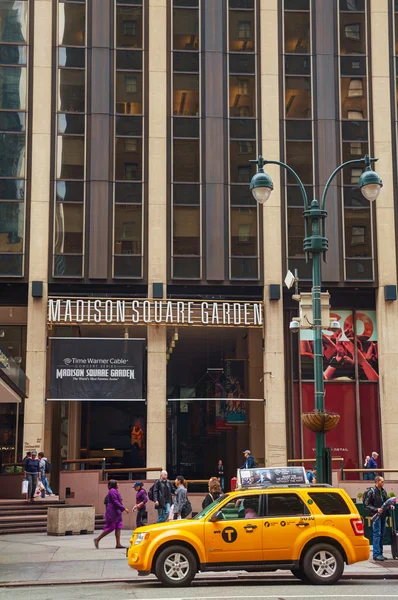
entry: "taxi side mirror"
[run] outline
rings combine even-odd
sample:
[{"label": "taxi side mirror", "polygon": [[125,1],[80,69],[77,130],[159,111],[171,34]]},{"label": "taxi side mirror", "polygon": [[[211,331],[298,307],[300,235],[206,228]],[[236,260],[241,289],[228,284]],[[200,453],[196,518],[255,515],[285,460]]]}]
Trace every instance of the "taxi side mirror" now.
[{"label": "taxi side mirror", "polygon": [[220,520],[223,520],[223,515],[222,511],[217,511],[216,513],[211,516],[210,521],[212,522],[216,522]]}]

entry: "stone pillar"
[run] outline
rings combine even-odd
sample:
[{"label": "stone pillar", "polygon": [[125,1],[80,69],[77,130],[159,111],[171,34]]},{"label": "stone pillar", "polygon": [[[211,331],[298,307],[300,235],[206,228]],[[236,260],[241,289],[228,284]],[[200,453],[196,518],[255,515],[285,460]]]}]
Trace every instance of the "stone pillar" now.
[{"label": "stone pillar", "polygon": [[[148,297],[152,297],[152,283],[162,283],[165,287],[167,280],[167,119],[167,57],[167,0],[149,0],[149,70],[148,74],[149,90],[149,112],[148,119],[149,131],[148,150],[149,156],[148,171]],[[166,354],[166,326],[148,326],[147,403],[147,466],[166,466],[166,407],[167,385]]]},{"label": "stone pillar", "polygon": [[80,459],[81,437],[81,412],[82,405],[81,401],[74,401],[69,403],[68,428],[68,442],[67,459]]},{"label": "stone pillar", "polygon": [[[31,147],[28,149],[32,157],[31,174],[29,265],[29,276],[26,366],[26,373],[30,380],[30,392],[25,404],[24,425],[24,444],[23,451],[33,448],[41,450],[44,442],[44,431],[46,380],[46,356],[48,273],[50,188],[51,142],[52,47],[52,0],[34,0],[34,10],[33,37],[36,42],[33,47],[33,108],[31,117],[32,127]],[[43,298],[32,298],[31,293],[32,281],[43,281]]]},{"label": "stone pillar", "polygon": [[[282,274],[284,270],[282,263],[282,216],[280,178],[280,168],[270,164],[266,168],[274,183],[274,190],[263,209],[264,268],[264,373],[265,423],[264,433],[265,439],[265,462],[267,466],[285,465],[287,460],[286,445],[286,421],[283,324],[283,301],[269,301],[269,284],[282,284]],[[262,123],[262,151],[265,158],[280,159],[280,141],[279,126],[280,122],[279,105],[280,100],[279,95],[278,0],[269,0],[260,3],[261,35],[261,101]]]},{"label": "stone pillar", "polygon": [[[393,168],[392,160],[397,158],[391,154],[393,125],[391,115],[391,85],[396,84],[390,80],[389,16],[390,4],[388,0],[370,0],[371,18],[371,61],[374,145],[374,155],[380,159],[374,167],[382,178],[384,186],[375,204],[376,218],[378,272],[378,286],[376,299],[380,384],[379,388],[383,452],[383,467],[388,468],[396,467],[396,453],[394,449],[398,424],[398,403],[397,399],[398,381],[397,363],[398,357],[397,339],[398,335],[398,302],[385,302],[384,297],[384,285],[397,285],[396,231],[395,226]],[[379,35],[382,30],[384,35]]]},{"label": "stone pillar", "polygon": [[[262,335],[262,331],[258,329],[248,329],[248,383],[249,397],[253,399],[262,399],[264,390],[263,377]],[[264,406],[262,402],[250,402],[248,405],[250,428],[249,435],[249,447],[253,455],[261,466],[265,461],[264,452]]]}]

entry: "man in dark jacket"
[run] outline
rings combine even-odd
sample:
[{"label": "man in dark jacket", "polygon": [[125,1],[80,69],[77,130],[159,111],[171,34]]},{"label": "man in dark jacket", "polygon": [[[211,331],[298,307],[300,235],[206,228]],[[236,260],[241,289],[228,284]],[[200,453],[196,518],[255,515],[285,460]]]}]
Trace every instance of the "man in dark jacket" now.
[{"label": "man in dark jacket", "polygon": [[245,458],[245,462],[243,464],[240,468],[243,469],[250,469],[255,467],[255,461],[253,456],[251,456],[251,454],[250,450],[245,450],[244,453]]},{"label": "man in dark jacket", "polygon": [[381,507],[387,499],[387,495],[384,489],[384,479],[380,476],[375,476],[375,486],[371,488],[365,500],[365,509],[372,515],[376,514],[377,512],[381,514],[380,518],[372,524],[373,538],[373,559],[376,561],[382,561],[386,560],[383,554],[383,541],[386,523],[386,516]]},{"label": "man in dark jacket", "polygon": [[153,490],[153,498],[156,508],[158,512],[158,516],[157,523],[164,522],[166,521],[169,515],[172,501],[172,495],[174,492],[174,487],[172,483],[168,480],[168,475],[167,471],[163,470],[161,472],[160,478],[155,482]]},{"label": "man in dark jacket", "polygon": [[24,465],[24,477],[28,480],[29,484],[28,489],[28,502],[34,502],[34,496],[38,480],[40,477],[40,462],[37,456],[37,450],[32,450],[31,454],[31,458],[27,458],[27,459]]}]

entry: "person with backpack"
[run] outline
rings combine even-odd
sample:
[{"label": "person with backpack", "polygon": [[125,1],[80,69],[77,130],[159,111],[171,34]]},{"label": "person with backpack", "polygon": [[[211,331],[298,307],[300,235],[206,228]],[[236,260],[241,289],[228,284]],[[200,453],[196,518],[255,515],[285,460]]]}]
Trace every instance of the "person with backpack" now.
[{"label": "person with backpack", "polygon": [[175,480],[176,489],[175,496],[174,506],[173,510],[174,516],[174,520],[187,516],[186,510],[187,498],[187,490],[185,486],[185,480],[182,475],[178,475]]},{"label": "person with backpack", "polygon": [[222,493],[220,483],[216,477],[211,477],[208,483],[208,490],[209,490],[202,503],[202,508],[204,509],[221,496]]},{"label": "person with backpack", "polygon": [[121,544],[120,536],[123,525],[122,520],[122,516],[123,512],[129,513],[128,509],[123,506],[122,498],[118,490],[118,484],[116,480],[111,480],[107,482],[109,491],[104,501],[106,505],[105,520],[103,531],[98,537],[94,539],[94,544],[97,550],[99,547],[99,543],[101,539],[113,531],[115,531],[116,544],[116,548],[125,548]]},{"label": "person with backpack", "polygon": [[136,502],[133,508],[133,512],[137,510],[136,525],[137,528],[145,524],[144,521],[146,518],[147,513],[146,510],[146,505],[148,498],[146,491],[143,486],[142,482],[138,481],[132,486],[136,492]]},{"label": "person with backpack", "polygon": [[244,469],[251,469],[257,467],[258,465],[254,458],[251,454],[251,451],[247,449],[243,453],[245,457],[245,461],[241,467],[239,468]]},{"label": "person with backpack", "polygon": [[158,512],[157,523],[164,522],[168,519],[169,514],[172,502],[172,496],[174,493],[174,487],[170,480],[168,480],[168,474],[166,470],[162,470],[159,478],[150,489],[148,495],[149,499],[153,501]]},{"label": "person with backpack", "polygon": [[373,541],[373,560],[378,561],[383,561],[387,559],[383,556],[383,541],[386,524],[386,513],[383,512],[382,506],[387,499],[387,494],[384,488],[384,479],[380,476],[376,476],[374,481],[375,483],[374,487],[368,488],[365,492],[363,500],[365,510],[372,516],[379,512],[380,518],[372,523]]},{"label": "person with backpack", "polygon": [[39,452],[38,457],[40,462],[40,466],[41,482],[44,489],[41,490],[41,497],[45,499],[46,492],[49,496],[54,495],[52,490],[49,484],[48,477],[47,477],[51,472],[52,468],[51,464],[45,456],[43,452]]}]

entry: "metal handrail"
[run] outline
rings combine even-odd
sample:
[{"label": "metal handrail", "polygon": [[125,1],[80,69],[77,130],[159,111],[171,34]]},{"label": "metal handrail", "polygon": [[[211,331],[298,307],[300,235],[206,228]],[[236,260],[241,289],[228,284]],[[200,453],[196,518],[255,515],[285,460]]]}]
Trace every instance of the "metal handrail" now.
[{"label": "metal handrail", "polygon": [[163,467],[132,467],[130,468],[123,468],[107,469],[103,469],[103,481],[107,481],[108,477],[107,477],[109,473],[128,473],[129,475],[128,480],[132,480],[132,473],[141,473],[157,471],[159,472],[163,470]]},{"label": "metal handrail", "polygon": [[81,470],[85,470],[85,465],[86,463],[93,464],[101,464],[101,468],[102,472],[105,468],[106,464],[106,460],[103,456],[102,458],[98,458],[76,459],[68,459],[62,460],[61,470],[68,470],[68,465],[77,464],[81,465],[80,471]]},{"label": "metal handrail", "polygon": [[21,462],[11,463],[2,463],[1,466],[1,473],[6,474],[11,474],[9,473],[5,473],[5,468],[9,467],[13,467],[13,472],[19,474],[17,473],[21,474],[17,471],[17,467],[22,466],[22,468],[24,464],[21,460]]}]

